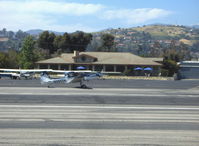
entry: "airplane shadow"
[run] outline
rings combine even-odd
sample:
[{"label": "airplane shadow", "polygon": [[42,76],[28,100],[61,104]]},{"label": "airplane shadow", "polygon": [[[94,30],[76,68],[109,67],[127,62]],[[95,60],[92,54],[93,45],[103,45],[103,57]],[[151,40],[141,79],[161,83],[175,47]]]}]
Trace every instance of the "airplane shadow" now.
[{"label": "airplane shadow", "polygon": [[[79,89],[94,89],[90,87],[81,87],[81,86],[76,86],[76,87],[74,87],[74,88],[79,88]],[[59,88],[60,87],[50,86],[46,88]],[[71,88],[71,87],[68,87]],[[73,87],[72,88],[73,88]]]},{"label": "airplane shadow", "polygon": [[74,88],[85,89],[94,89],[92,88],[87,86],[83,88],[81,86],[77,86]]}]

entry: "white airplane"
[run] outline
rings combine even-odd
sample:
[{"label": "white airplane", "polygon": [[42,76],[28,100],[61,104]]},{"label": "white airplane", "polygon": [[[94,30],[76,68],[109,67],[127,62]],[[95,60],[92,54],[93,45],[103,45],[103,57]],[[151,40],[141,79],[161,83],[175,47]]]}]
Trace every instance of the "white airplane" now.
[{"label": "white airplane", "polygon": [[[49,88],[52,84],[57,83],[64,83],[66,84],[79,82],[80,83],[80,87],[82,88],[86,88],[88,87],[84,84],[82,83],[85,81],[94,80],[92,79],[97,79],[103,76],[103,74],[97,72],[87,71],[61,71],[62,74],[63,73],[64,73],[64,77],[56,78],[52,78],[48,76],[47,72],[45,72],[41,73],[41,77],[40,78],[41,84],[46,84]],[[56,70],[51,71],[53,72],[57,72],[55,73],[59,72],[60,74],[60,71]]]},{"label": "white airplane", "polygon": [[12,79],[15,79],[20,78],[20,74],[16,73],[6,73],[2,72],[4,73],[0,73],[0,79],[3,77],[8,77]]},{"label": "white airplane", "polygon": [[39,73],[47,71],[47,72],[51,72],[53,70],[51,69],[0,69],[0,77],[9,77],[13,79],[19,79],[23,78],[28,79],[32,79],[35,74],[35,73]]}]

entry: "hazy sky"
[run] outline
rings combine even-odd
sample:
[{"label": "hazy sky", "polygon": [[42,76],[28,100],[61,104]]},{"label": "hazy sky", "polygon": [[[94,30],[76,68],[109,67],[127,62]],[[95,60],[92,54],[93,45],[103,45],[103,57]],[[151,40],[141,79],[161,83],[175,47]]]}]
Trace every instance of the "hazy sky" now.
[{"label": "hazy sky", "polygon": [[0,29],[5,28],[8,30],[18,31],[16,30],[21,29],[25,31],[31,29],[38,29],[59,31],[66,32],[73,32],[77,30],[81,30],[87,32],[99,31],[104,29],[111,28],[119,28],[117,27],[126,28],[150,24],[159,23],[181,25],[194,25],[199,24],[199,0],[0,0]]}]

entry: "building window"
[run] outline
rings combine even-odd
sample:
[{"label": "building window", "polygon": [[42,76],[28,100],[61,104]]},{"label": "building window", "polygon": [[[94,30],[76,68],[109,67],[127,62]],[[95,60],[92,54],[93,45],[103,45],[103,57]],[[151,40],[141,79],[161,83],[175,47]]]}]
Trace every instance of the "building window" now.
[{"label": "building window", "polygon": [[114,66],[112,65],[106,65],[106,71],[109,72],[113,72],[114,70]]},{"label": "building window", "polygon": [[87,69],[90,70],[92,70],[92,65],[88,65]]},{"label": "building window", "polygon": [[40,64],[40,69],[48,69],[48,65],[44,64]]},{"label": "building window", "polygon": [[50,69],[58,70],[58,65],[56,64],[51,64],[50,67]]},{"label": "building window", "polygon": [[184,67],[180,68],[181,71],[190,71],[190,68]]},{"label": "building window", "polygon": [[126,67],[122,65],[118,65],[117,68],[116,72],[117,71],[118,72],[124,72],[125,68]]},{"label": "building window", "polygon": [[96,65],[95,68],[96,71],[102,71],[103,69],[103,65]]},{"label": "building window", "polygon": [[69,65],[61,65],[61,70],[69,70]]},{"label": "building window", "polygon": [[86,61],[86,57],[84,56],[82,56],[81,59],[84,63]]}]

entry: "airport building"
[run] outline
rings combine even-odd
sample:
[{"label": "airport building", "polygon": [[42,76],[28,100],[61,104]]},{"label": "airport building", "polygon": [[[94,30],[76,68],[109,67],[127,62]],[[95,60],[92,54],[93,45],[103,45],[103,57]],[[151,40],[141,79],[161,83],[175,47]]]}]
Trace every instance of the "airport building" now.
[{"label": "airport building", "polygon": [[74,51],[74,53],[64,53],[57,57],[52,58],[36,62],[36,67],[39,69],[46,69],[67,70],[76,70],[78,66],[82,66],[84,67],[88,70],[97,71],[120,73],[124,72],[126,70],[132,70],[136,68],[137,67],[144,68],[142,69],[149,67],[151,68],[154,75],[155,75],[159,74],[161,65],[161,62],[164,60],[161,58],[146,58],[135,55],[131,53],[115,52],[82,52]]},{"label": "airport building", "polygon": [[199,77],[199,61],[183,61],[179,63],[179,70],[177,76],[178,74],[178,79],[198,79]]}]

